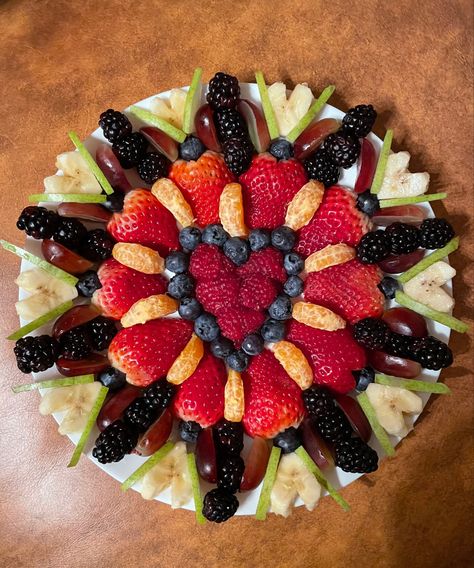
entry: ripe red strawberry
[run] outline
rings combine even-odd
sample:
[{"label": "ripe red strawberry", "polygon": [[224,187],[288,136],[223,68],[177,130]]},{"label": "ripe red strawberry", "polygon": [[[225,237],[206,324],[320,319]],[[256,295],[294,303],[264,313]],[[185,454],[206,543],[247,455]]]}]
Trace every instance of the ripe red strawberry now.
[{"label": "ripe red strawberry", "polygon": [[355,380],[351,371],[363,368],[366,364],[366,354],[353,338],[349,328],[333,331],[315,329],[300,323],[295,320],[290,320],[288,327],[287,340],[293,343],[302,350],[312,367],[315,383],[324,385],[336,392],[347,393],[355,387]]},{"label": "ripe red strawberry", "polygon": [[199,280],[195,289],[196,297],[203,306],[205,310],[214,314],[218,313],[220,309],[228,307],[233,307],[237,305],[239,293],[239,280],[237,276],[232,274],[224,274],[214,279]]},{"label": "ripe red strawberry", "polygon": [[95,292],[93,296],[92,302],[99,307],[104,315],[116,319],[120,319],[136,301],[152,295],[165,293],[167,288],[167,280],[160,275],[152,274],[145,274],[124,266],[114,259],[111,258],[102,263],[97,273],[102,287]]},{"label": "ripe red strawberry", "polygon": [[298,240],[296,251],[307,256],[313,252],[321,249],[330,244],[345,243],[352,246],[357,245],[360,239],[369,230],[369,219],[356,208],[356,199],[354,194],[345,188],[338,186],[334,186],[326,190],[322,203],[309,223],[299,231]]},{"label": "ripe red strawberry", "polygon": [[242,187],[246,222],[250,228],[267,228],[272,229],[284,223],[287,206],[297,192],[307,181],[307,176],[301,162],[292,159],[279,161],[266,152],[257,156],[253,159],[249,169],[239,177]]},{"label": "ripe red strawberry", "polygon": [[257,252],[251,252],[248,262],[239,268],[238,271],[241,277],[248,275],[259,274],[284,283],[287,277],[283,265],[283,258],[281,253],[277,250],[273,248],[267,248]]},{"label": "ripe red strawberry", "polygon": [[181,319],[155,319],[141,325],[136,325],[123,329],[117,333],[109,347],[108,354],[111,365],[126,374],[128,382],[140,387],[145,387],[166,375],[173,362],[185,347],[191,336],[193,328],[191,323]]},{"label": "ripe red strawberry", "polygon": [[384,296],[377,286],[381,280],[382,274],[376,265],[363,264],[355,259],[348,262],[330,267],[308,275],[305,282],[304,295],[306,300],[329,308],[340,315],[352,324],[365,317],[378,317],[382,314],[384,306]]},{"label": "ripe red strawberry", "polygon": [[244,277],[240,287],[239,300],[241,304],[246,307],[258,310],[267,308],[275,298],[278,291],[275,282],[263,274],[251,274]]},{"label": "ripe red strawberry", "polygon": [[247,334],[257,331],[265,321],[265,317],[263,312],[239,306],[241,307],[232,307],[222,308],[219,312],[217,321],[223,335],[232,340],[239,346]]},{"label": "ripe red strawberry", "polygon": [[179,248],[177,224],[173,216],[153,195],[150,191],[143,189],[136,189],[128,193],[125,198],[123,212],[115,213],[108,224],[107,229],[118,242],[128,242],[141,244],[157,250],[162,256],[166,256],[171,249]]},{"label": "ripe red strawberry", "polygon": [[300,388],[289,376],[271,352],[265,349],[260,355],[253,357],[248,369],[243,375],[245,399],[245,410],[243,420],[244,427],[248,435],[255,437],[272,438],[282,431],[292,426],[297,426],[303,417],[304,409]]},{"label": "ripe red strawberry", "polygon": [[199,225],[204,226],[208,224],[219,222],[219,199],[225,185],[234,181],[234,177],[225,164],[224,159],[219,155],[213,152],[207,151],[196,161],[177,160],[172,164],[169,177],[181,190],[184,196],[191,205]]},{"label": "ripe red strawberry", "polygon": [[226,371],[224,363],[207,352],[200,362],[196,370],[180,387],[173,401],[173,410],[176,416],[182,420],[198,422],[204,428],[213,425],[223,418],[224,410],[224,390],[226,382]]},{"label": "ripe red strawberry", "polygon": [[191,255],[189,271],[196,280],[206,280],[218,278],[223,274],[233,274],[235,271],[235,267],[232,262],[228,259],[218,247],[214,245],[200,244]]}]

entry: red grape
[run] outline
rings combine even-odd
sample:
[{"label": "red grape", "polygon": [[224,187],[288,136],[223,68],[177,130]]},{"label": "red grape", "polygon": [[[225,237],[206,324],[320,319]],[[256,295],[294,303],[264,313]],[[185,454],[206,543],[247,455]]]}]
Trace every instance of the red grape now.
[{"label": "red grape", "polygon": [[334,462],[329,448],[317,432],[316,432],[311,419],[305,419],[300,427],[302,438],[303,447],[318,466],[322,469],[334,466]]},{"label": "red grape", "polygon": [[48,239],[43,240],[41,247],[43,255],[46,260],[55,266],[63,270],[72,274],[82,274],[93,267],[93,263],[70,250],[64,246],[58,243]]},{"label": "red grape", "polygon": [[335,397],[336,401],[346,416],[355,432],[363,441],[368,442],[372,434],[372,430],[367,418],[358,402],[348,395],[338,394]]},{"label": "red grape", "polygon": [[173,418],[169,409],[165,409],[161,415],[140,438],[135,450],[135,452],[143,456],[150,456],[163,446],[168,439],[170,435],[173,423]]},{"label": "red grape", "polygon": [[205,104],[199,108],[195,116],[195,125],[196,135],[210,151],[221,152],[221,147],[217,135],[214,123],[212,110],[208,104]]},{"label": "red grape", "polygon": [[86,304],[73,307],[58,318],[53,327],[52,335],[57,339],[65,332],[73,328],[88,322],[96,318],[101,313],[91,304]]},{"label": "red grape", "polygon": [[358,175],[355,184],[354,191],[357,193],[362,193],[371,187],[377,163],[377,158],[375,149],[372,143],[365,137],[361,142],[361,151],[359,159],[359,166]]},{"label": "red grape", "polygon": [[140,131],[150,143],[152,145],[159,151],[165,155],[169,160],[174,161],[178,158],[178,143],[160,129],[152,126],[148,126],[140,129]]},{"label": "red grape", "polygon": [[245,460],[245,468],[241,482],[240,489],[244,491],[252,490],[259,486],[265,475],[266,470],[270,454],[270,448],[268,442],[264,438],[254,437],[251,448]]},{"label": "red grape", "polygon": [[373,351],[368,351],[368,359],[371,366],[379,372],[394,376],[404,378],[415,378],[419,376],[421,372],[421,366],[420,364],[410,360],[388,354],[384,352],[375,350]]},{"label": "red grape", "polygon": [[207,428],[200,431],[197,438],[195,452],[197,470],[201,478],[211,483],[216,483],[217,479],[216,451],[213,436],[213,432],[211,428]]},{"label": "red grape", "polygon": [[101,222],[107,223],[111,218],[112,214],[100,205],[84,203],[69,203],[65,202],[60,204],[57,210],[58,214],[64,217],[81,218],[79,219]]},{"label": "red grape", "polygon": [[261,110],[257,105],[250,101],[243,99],[238,103],[238,108],[245,120],[247,125],[250,137],[258,153],[261,153],[266,151],[270,143],[270,135],[266,121]]},{"label": "red grape", "polygon": [[305,129],[296,140],[294,144],[294,157],[300,160],[304,159],[317,149],[328,135],[337,131],[340,126],[340,122],[335,119],[329,118],[325,118],[312,124]]},{"label": "red grape", "polygon": [[397,274],[407,270],[419,262],[424,257],[425,253],[424,249],[417,249],[409,254],[394,255],[390,255],[385,259],[377,264],[385,272],[389,274]]},{"label": "red grape", "polygon": [[382,317],[382,318],[393,332],[408,336],[425,337],[428,335],[428,331],[425,318],[419,314],[407,308],[401,307],[397,307],[386,310]]},{"label": "red grape", "polygon": [[114,189],[124,192],[131,191],[132,187],[128,180],[124,171],[119,161],[113,152],[111,147],[106,144],[101,144],[96,151],[96,160],[97,164],[102,171],[109,182]]},{"label": "red grape", "polygon": [[60,357],[56,363],[56,366],[60,374],[67,377],[90,374],[97,374],[105,370],[110,364],[106,356],[104,356],[97,354],[91,354],[87,359],[76,360],[67,359]]},{"label": "red grape", "polygon": [[405,205],[383,208],[372,217],[372,221],[377,225],[382,226],[386,226],[396,221],[407,223],[418,224],[422,222],[426,217],[425,211],[417,205],[409,204],[411,205]]},{"label": "red grape", "polygon": [[138,397],[142,395],[142,391],[138,388],[131,385],[127,385],[109,398],[102,407],[97,418],[97,425],[100,431],[102,431],[113,422],[121,418],[124,411],[130,403]]}]

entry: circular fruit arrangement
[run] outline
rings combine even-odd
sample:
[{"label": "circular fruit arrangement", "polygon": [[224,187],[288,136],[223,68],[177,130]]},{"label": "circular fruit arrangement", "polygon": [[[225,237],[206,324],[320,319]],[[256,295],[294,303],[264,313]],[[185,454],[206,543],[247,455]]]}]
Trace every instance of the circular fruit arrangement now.
[{"label": "circular fruit arrangement", "polygon": [[75,466],[84,450],[91,448],[91,457],[121,482],[124,491],[135,485],[145,499],[160,498],[175,507],[194,508],[198,522],[222,522],[240,512],[264,519],[269,511],[287,517],[296,502],[312,510],[326,492],[344,509],[350,508],[336,488],[378,468],[379,455],[393,455],[396,442],[407,434],[430,394],[450,391],[436,381],[440,370],[452,364],[452,354],[446,343],[450,329],[466,332],[466,325],[449,314],[455,303],[449,292],[454,270],[444,259],[460,245],[448,220],[434,218],[427,203],[446,194],[428,194],[429,174],[409,172],[409,152],[391,152],[392,131],[388,131],[382,143],[371,133],[377,114],[372,105],[358,105],[344,114],[326,104],[335,88],[329,85],[316,100],[308,86],[300,83],[290,94],[282,82],[267,86],[261,72],[256,73],[257,85],[241,84],[232,76],[218,72],[204,88],[198,68],[188,89],[174,89],[121,112],[109,109],[99,116],[99,129],[84,145],[74,132],[68,134],[76,149],[57,156],[58,173],[44,180],[45,193],[31,195],[16,224],[28,237],[28,251],[2,241],[3,247],[23,258],[16,311],[25,325],[10,335],[19,369],[24,373],[42,373],[34,383],[14,387],[15,392],[41,389],[40,414],[55,414],[61,432],[77,443],[69,466]]}]

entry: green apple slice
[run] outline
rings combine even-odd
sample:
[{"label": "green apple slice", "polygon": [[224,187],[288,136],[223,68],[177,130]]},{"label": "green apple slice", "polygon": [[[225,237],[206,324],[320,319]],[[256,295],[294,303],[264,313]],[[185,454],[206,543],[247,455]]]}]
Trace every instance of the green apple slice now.
[{"label": "green apple slice", "polygon": [[187,456],[188,467],[191,480],[195,508],[196,520],[198,524],[205,524],[206,520],[202,513],[203,503],[202,495],[201,494],[199,477],[196,465],[195,457],[194,453],[188,453]]},{"label": "green apple slice", "polygon": [[456,250],[459,246],[459,237],[455,237],[443,247],[434,251],[425,257],[412,267],[398,277],[398,281],[403,284],[407,282],[433,264],[443,259]]},{"label": "green apple slice", "polygon": [[130,106],[130,112],[142,121],[147,123],[160,129],[177,142],[182,143],[186,138],[186,133],[182,130],[174,126],[150,111],[136,106]]},{"label": "green apple slice", "polygon": [[436,382],[437,383],[432,383],[420,380],[406,379],[391,376],[379,373],[375,373],[375,383],[406,389],[411,391],[424,392],[439,394],[451,394],[450,389],[445,384]]},{"label": "green apple slice", "polygon": [[68,301],[63,303],[36,319],[23,326],[8,336],[7,339],[15,341],[23,337],[33,331],[39,328],[53,319],[61,315],[73,307],[73,301]]},{"label": "green apple slice", "polygon": [[262,71],[257,71],[255,74],[257,85],[258,87],[264,114],[271,140],[273,140],[279,137],[279,131],[275,115],[268,93],[267,87],[264,78]]},{"label": "green apple slice", "polygon": [[167,442],[149,458],[136,470],[121,484],[121,490],[126,491],[134,485],[138,481],[143,478],[145,474],[149,471],[162,459],[171,451],[174,446],[174,442]]},{"label": "green apple slice", "polygon": [[30,203],[49,202],[60,202],[83,203],[103,203],[107,200],[107,196],[102,194],[92,194],[80,193],[76,194],[72,193],[68,194],[52,193],[42,193],[38,194],[33,194],[28,196],[28,200]]},{"label": "green apple slice", "polygon": [[48,380],[26,384],[14,387],[12,387],[12,390],[15,394],[40,389],[56,388],[75,385],[76,384],[85,384],[94,382],[94,374],[89,374],[87,375],[79,375],[81,376],[63,378]]},{"label": "green apple slice", "polygon": [[70,131],[68,135],[71,140],[81,156],[82,156],[90,170],[106,194],[112,194],[114,190],[102,171],[97,164],[78,136],[74,131]]},{"label": "green apple slice", "polygon": [[66,272],[31,253],[0,238],[0,243],[3,248],[15,254],[21,258],[37,266],[51,275],[73,286],[78,282],[78,278]]},{"label": "green apple slice", "polygon": [[273,445],[264,478],[263,485],[258,502],[255,516],[257,520],[265,520],[270,506],[271,493],[276,477],[281,454],[281,449]]},{"label": "green apple slice", "polygon": [[372,428],[374,435],[375,435],[387,456],[394,456],[395,451],[386,432],[379,422],[377,418],[375,410],[370,402],[366,392],[362,392],[357,397],[357,399]]},{"label": "green apple slice", "polygon": [[194,121],[195,115],[200,105],[202,88],[201,78],[202,76],[202,68],[196,68],[188,91],[186,97],[184,107],[182,129],[186,134],[191,134],[194,130]]},{"label": "green apple slice", "polygon": [[384,179],[385,173],[388,157],[390,153],[393,136],[393,130],[389,129],[386,133],[384,138],[383,143],[378,160],[372,184],[370,191],[373,194],[377,194],[380,190]]},{"label": "green apple slice", "polygon": [[381,209],[390,207],[406,205],[426,202],[430,202],[444,199],[447,197],[447,193],[443,192],[432,194],[426,194],[418,196],[410,197],[399,198],[381,199],[379,205]]},{"label": "green apple slice", "polygon": [[442,324],[460,333],[465,333],[469,330],[469,326],[460,320],[448,314],[433,309],[415,300],[400,290],[398,290],[395,295],[395,299],[397,303],[416,312],[417,313]]},{"label": "green apple slice", "polygon": [[108,387],[102,386],[99,391],[98,395],[89,415],[86,425],[82,433],[69,463],[67,467],[75,467],[77,464],[88,440],[91,432],[96,422],[97,417],[103,405],[108,391]]},{"label": "green apple slice", "polygon": [[294,143],[301,133],[307,128],[329,99],[335,90],[335,85],[328,85],[322,92],[318,98],[312,104],[306,113],[289,133],[286,137],[289,142]]}]

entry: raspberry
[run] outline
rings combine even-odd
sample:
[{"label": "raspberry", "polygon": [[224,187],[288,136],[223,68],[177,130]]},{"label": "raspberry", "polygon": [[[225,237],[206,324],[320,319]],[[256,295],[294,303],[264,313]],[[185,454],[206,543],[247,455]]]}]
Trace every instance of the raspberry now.
[{"label": "raspberry", "polygon": [[267,277],[261,274],[250,274],[243,279],[240,287],[239,300],[242,305],[249,308],[258,310],[267,308],[275,298],[278,291],[274,281]]}]

